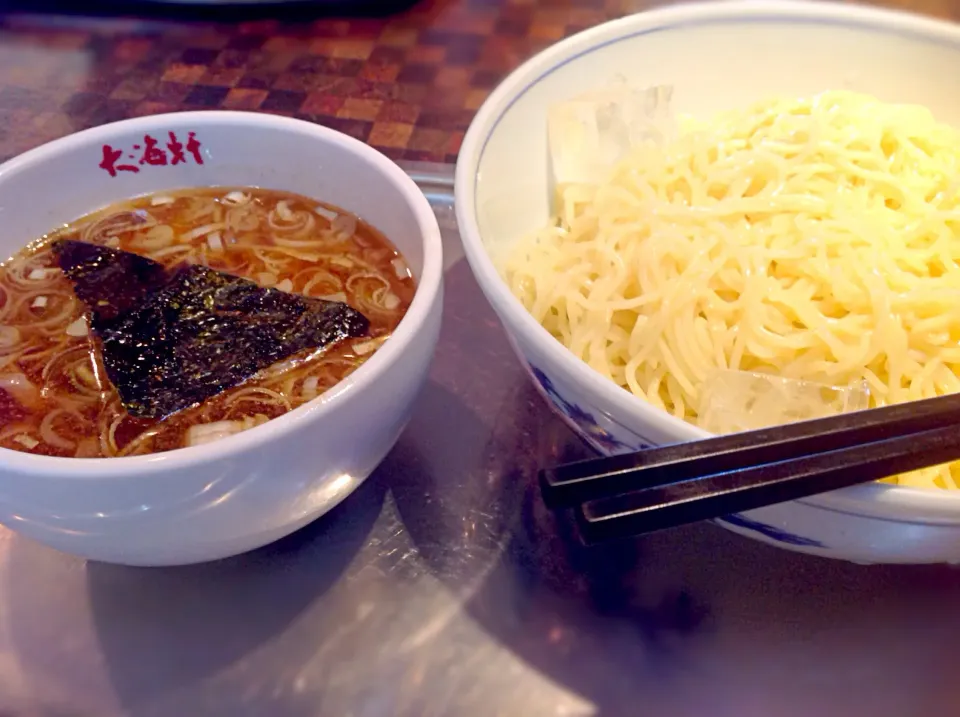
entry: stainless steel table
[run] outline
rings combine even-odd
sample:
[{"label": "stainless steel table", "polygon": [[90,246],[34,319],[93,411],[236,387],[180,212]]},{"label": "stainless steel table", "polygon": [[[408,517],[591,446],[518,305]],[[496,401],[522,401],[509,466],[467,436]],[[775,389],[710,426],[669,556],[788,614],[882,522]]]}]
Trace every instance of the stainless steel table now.
[{"label": "stainless steel table", "polygon": [[946,567],[862,567],[791,554],[744,540],[711,525],[695,525],[630,542],[586,549],[539,500],[533,475],[539,464],[584,452],[576,439],[547,411],[519,368],[462,257],[450,206],[448,168],[410,166],[437,208],[447,239],[447,293],[444,326],[431,377],[407,432],[377,472],[336,510],[294,536],[257,552],[214,564],[173,569],[134,569],[90,563],[62,555],[4,531],[0,535],[0,714],[4,717],[203,717],[522,717],[608,715],[671,717],[953,717],[960,714],[960,687],[955,647],[960,641],[960,572]]}]

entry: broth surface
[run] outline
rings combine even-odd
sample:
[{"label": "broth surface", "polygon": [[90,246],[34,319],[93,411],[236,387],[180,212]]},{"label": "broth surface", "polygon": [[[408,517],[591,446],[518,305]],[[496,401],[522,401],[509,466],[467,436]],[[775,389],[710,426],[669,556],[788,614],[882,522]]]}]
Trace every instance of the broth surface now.
[{"label": "broth surface", "polygon": [[[146,454],[207,442],[273,419],[320,395],[365,362],[394,330],[412,300],[416,285],[402,257],[383,235],[357,217],[338,208],[288,192],[246,188],[207,188],[166,192],[119,203],[85,217],[32,243],[0,266],[0,447],[62,457],[104,457]],[[127,414],[104,371],[96,338],[87,330],[84,307],[59,267],[50,245],[56,239],[73,239],[113,247],[145,256],[171,268],[184,263],[200,264],[254,281],[260,285],[306,296],[344,302],[363,313],[371,323],[368,337],[343,341],[322,352],[308,350],[270,367],[244,383],[160,421],[136,419]]]}]

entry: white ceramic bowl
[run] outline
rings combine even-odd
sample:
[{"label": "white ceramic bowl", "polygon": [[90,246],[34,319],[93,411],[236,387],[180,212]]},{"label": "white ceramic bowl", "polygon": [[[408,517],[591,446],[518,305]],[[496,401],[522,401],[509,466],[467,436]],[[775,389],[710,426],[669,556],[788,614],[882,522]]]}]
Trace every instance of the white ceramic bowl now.
[{"label": "white ceramic bowl", "polygon": [[[296,530],[333,507],[365,479],[390,450],[407,421],[432,359],[441,319],[442,264],[440,231],[430,205],[411,179],[389,159],[355,139],[311,123],[261,114],[233,112],[199,112],[162,115],[124,121],[77,133],[32,150],[0,166],[0,251],[6,256],[59,225],[118,200],[157,191],[196,186],[254,186],[291,191],[330,202],[355,213],[385,233],[406,258],[419,284],[413,302],[393,336],[359,369],[317,399],[259,427],[208,444],[149,456],[102,459],[50,458],[0,448],[0,522],[18,532],[66,552],[104,561],[140,565],[180,564],[221,558],[262,546]],[[138,164],[147,136],[153,137],[169,156],[165,167]],[[100,167],[106,146],[123,152],[116,162],[140,170],[111,173]],[[168,145],[171,131],[183,147],[184,160],[174,164]],[[186,144],[192,132],[198,143],[199,164]]]},{"label": "white ceramic bowl", "polygon": [[[960,66],[960,26],[894,12],[844,5],[774,1],[678,5],[631,16],[590,29],[551,47],[514,71],[492,94],[476,116],[463,142],[456,171],[456,208],[467,258],[484,292],[511,337],[516,352],[558,412],[597,449],[607,453],[699,438],[706,434],[633,396],[589,369],[551,337],[523,308],[499,277],[488,255],[542,225],[548,217],[546,113],[550,104],[624,78],[633,86],[673,85],[676,110],[701,115],[735,107],[775,94],[809,95],[834,88],[867,92],[887,101],[926,104],[940,120],[960,126],[960,74],[950,70]],[[765,542],[800,551],[861,562],[960,562],[960,494],[870,484],[731,516],[720,522],[727,528]]]}]

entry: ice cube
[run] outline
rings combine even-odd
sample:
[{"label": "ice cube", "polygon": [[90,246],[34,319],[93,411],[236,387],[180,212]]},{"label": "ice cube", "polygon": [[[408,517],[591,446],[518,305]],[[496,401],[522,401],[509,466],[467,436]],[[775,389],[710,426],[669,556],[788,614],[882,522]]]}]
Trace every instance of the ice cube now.
[{"label": "ice cube", "polygon": [[605,180],[617,163],[633,149],[645,142],[663,143],[673,134],[675,122],[670,109],[672,88],[667,86],[637,89],[622,84],[584,94],[549,107],[547,120],[549,149],[553,180],[556,187],[568,184],[596,184]]},{"label": "ice cube", "polygon": [[717,434],[734,433],[865,409],[869,407],[869,391],[865,382],[852,386],[835,386],[809,381],[784,378],[761,373],[731,370],[719,370],[708,379],[701,394],[698,423],[704,429]]}]

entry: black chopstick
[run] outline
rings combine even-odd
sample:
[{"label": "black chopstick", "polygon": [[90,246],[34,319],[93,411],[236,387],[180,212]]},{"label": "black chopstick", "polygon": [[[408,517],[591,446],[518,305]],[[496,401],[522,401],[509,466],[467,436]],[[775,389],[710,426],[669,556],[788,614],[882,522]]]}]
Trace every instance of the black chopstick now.
[{"label": "black chopstick", "polygon": [[552,508],[566,507],[619,494],[684,480],[693,477],[733,470],[746,466],[775,462],[916,433],[960,423],[960,393],[912,402],[696,441],[653,448],[638,452],[576,462],[541,471],[540,482],[544,501]]},{"label": "black chopstick", "polygon": [[960,425],[947,425],[925,431],[772,463],[749,466],[588,502],[582,506],[577,515],[582,537],[588,543],[640,534],[701,520],[718,517],[874,480],[904,472],[960,459]]}]

